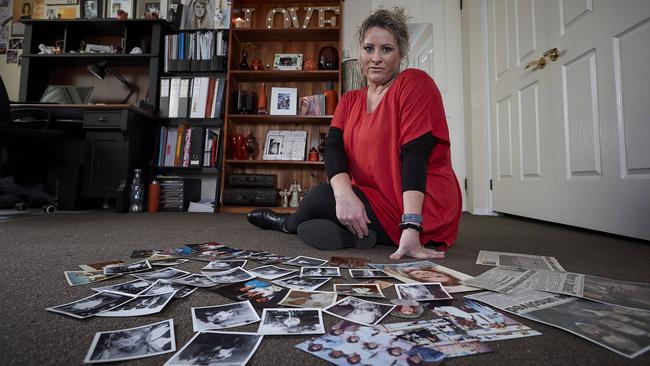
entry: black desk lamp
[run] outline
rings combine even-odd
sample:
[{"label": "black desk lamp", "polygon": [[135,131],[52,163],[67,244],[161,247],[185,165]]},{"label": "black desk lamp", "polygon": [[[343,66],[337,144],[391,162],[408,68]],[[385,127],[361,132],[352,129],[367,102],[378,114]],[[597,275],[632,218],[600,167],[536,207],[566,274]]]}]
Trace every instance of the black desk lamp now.
[{"label": "black desk lamp", "polygon": [[122,104],[126,104],[134,92],[140,91],[138,87],[130,83],[120,74],[112,68],[108,66],[108,61],[100,61],[99,63],[95,64],[88,65],[87,68],[93,75],[100,79],[104,79],[107,71],[114,76],[124,85],[129,89],[129,93],[121,103]]}]

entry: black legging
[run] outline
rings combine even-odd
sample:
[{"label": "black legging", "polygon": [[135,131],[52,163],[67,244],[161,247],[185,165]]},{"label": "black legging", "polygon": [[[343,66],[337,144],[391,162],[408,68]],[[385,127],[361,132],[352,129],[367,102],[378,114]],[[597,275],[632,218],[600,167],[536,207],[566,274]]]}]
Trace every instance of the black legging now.
[{"label": "black legging", "polygon": [[[297,228],[302,222],[313,219],[326,219],[341,225],[336,215],[336,203],[333,190],[330,184],[321,184],[311,189],[305,195],[295,213],[288,217],[284,225],[287,230],[293,233],[297,233]],[[364,194],[357,187],[352,187],[355,193],[365,206],[367,216],[371,222],[368,226],[369,229],[374,231],[377,235],[377,240],[378,244],[395,245],[389,237],[381,225]]]}]

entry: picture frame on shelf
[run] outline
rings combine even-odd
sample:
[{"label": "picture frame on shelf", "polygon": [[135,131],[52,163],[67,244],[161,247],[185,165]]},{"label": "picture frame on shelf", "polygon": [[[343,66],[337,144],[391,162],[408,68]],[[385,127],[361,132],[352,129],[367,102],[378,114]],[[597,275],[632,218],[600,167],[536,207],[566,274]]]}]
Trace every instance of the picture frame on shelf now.
[{"label": "picture frame on shelf", "polygon": [[104,13],[106,18],[117,18],[117,10],[121,10],[128,13],[128,18],[133,18],[133,0],[108,0],[107,3],[105,13]]},{"label": "picture frame on shelf", "polygon": [[81,4],[80,8],[81,14],[81,18],[88,19],[94,19],[103,18],[104,0],[81,0]]},{"label": "picture frame on shelf", "polygon": [[75,5],[79,4],[79,0],[45,0],[44,3],[46,6],[55,5]]},{"label": "picture frame on shelf", "polygon": [[45,17],[48,19],[74,19],[79,18],[80,14],[80,6],[76,5],[71,5],[68,4],[64,5],[45,5]]},{"label": "picture frame on shelf", "polygon": [[303,54],[275,54],[273,66],[273,70],[285,71],[289,71],[302,70],[303,64]]},{"label": "picture frame on shelf", "polygon": [[139,0],[137,2],[136,19],[151,19],[156,17],[152,14],[155,13],[157,14],[158,18],[166,20],[167,16],[168,0]]},{"label": "picture frame on shelf", "polygon": [[263,153],[263,160],[278,160],[301,161],[305,160],[306,151],[307,131],[301,130],[297,131],[283,130],[269,130],[267,133]]},{"label": "picture frame on shelf", "polygon": [[271,115],[296,115],[297,112],[298,96],[297,88],[272,87],[271,93],[270,112]]}]

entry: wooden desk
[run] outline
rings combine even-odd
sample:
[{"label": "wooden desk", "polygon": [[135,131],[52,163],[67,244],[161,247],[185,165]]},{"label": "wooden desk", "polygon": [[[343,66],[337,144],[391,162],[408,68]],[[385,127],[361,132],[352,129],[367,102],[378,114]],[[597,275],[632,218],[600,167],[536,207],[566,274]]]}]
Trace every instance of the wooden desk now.
[{"label": "wooden desk", "polygon": [[13,105],[14,108],[27,107],[47,109],[62,120],[79,119],[84,133],[84,144],[67,152],[66,159],[79,160],[78,169],[69,170],[59,181],[73,182],[81,177],[81,189],[69,189],[65,197],[60,197],[60,209],[77,209],[80,191],[81,198],[107,198],[114,199],[116,212],[127,212],[129,204],[129,190],[134,168],[138,168],[143,170],[143,180],[145,184],[149,181],[148,176],[154,153],[156,137],[156,121],[154,113],[129,105],[64,105],[42,104]]}]

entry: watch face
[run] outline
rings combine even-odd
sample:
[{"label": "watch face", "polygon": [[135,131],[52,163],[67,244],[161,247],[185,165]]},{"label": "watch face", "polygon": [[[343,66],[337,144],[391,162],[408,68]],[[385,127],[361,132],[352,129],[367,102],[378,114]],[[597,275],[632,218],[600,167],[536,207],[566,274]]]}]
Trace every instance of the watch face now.
[{"label": "watch face", "polygon": [[404,223],[413,222],[418,223],[422,223],[423,219],[422,215],[420,214],[403,214],[402,216],[402,220],[400,220]]}]

